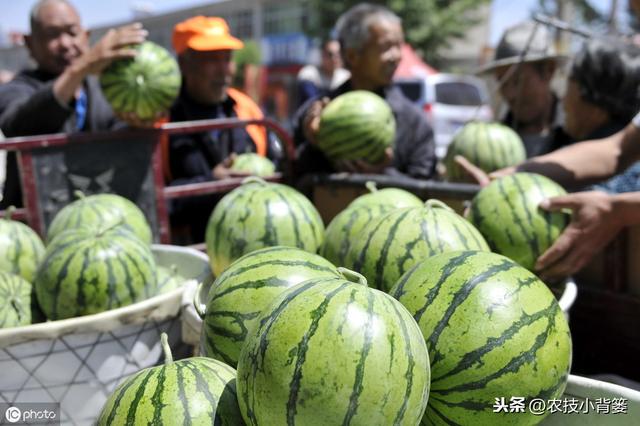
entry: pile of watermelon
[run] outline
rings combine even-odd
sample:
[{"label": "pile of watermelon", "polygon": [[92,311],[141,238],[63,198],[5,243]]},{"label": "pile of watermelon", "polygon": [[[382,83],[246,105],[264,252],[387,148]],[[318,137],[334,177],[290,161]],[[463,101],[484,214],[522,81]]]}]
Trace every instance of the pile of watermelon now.
[{"label": "pile of watermelon", "polygon": [[77,193],[78,199],[60,210],[49,226],[46,237],[46,246],[37,234],[26,225],[10,218],[0,219],[0,328],[26,325],[47,320],[57,320],[93,314],[128,305],[177,288],[186,281],[176,270],[166,270],[157,266],[151,250],[152,235],[150,227],[143,213],[134,203],[118,195],[108,194],[86,196]]},{"label": "pile of watermelon", "polygon": [[[472,202],[469,221],[438,200],[423,201],[404,190],[368,185],[370,192],[356,199],[325,228],[316,209],[303,195],[292,188],[253,177],[225,196],[211,213],[206,236],[207,249],[216,278],[198,310],[202,317],[201,356],[174,361],[165,339],[166,364],[138,372],[119,386],[103,409],[97,424],[209,423],[235,425],[320,424],[368,425],[411,424],[532,424],[542,420],[541,415],[494,413],[495,398],[512,397],[555,399],[563,393],[571,366],[571,338],[567,321],[550,289],[529,270],[531,262],[559,234],[567,219],[564,213],[548,214],[537,209],[541,199],[561,192],[538,175],[518,174],[485,187]],[[59,319],[94,313],[131,303],[180,285],[175,268],[158,269],[149,250],[148,229],[126,202],[83,197],[59,213],[45,246],[25,239],[20,249],[3,249],[16,259],[10,266],[30,279],[0,274],[0,291],[10,303],[0,310],[4,323],[28,323],[33,315],[33,294],[46,318]],[[35,268],[17,256],[27,246],[32,248],[28,258],[39,257]],[[30,234],[17,224],[13,235]]]},{"label": "pile of watermelon", "polygon": [[[200,311],[203,321],[201,352],[206,357],[178,361],[140,372],[119,387],[102,411],[101,425],[121,421],[146,422],[168,418],[180,423],[196,421],[204,413],[218,424],[274,425],[279,424],[344,425],[435,424],[534,424],[543,418],[526,413],[516,416],[493,412],[495,398],[514,396],[551,399],[561,397],[571,366],[571,338],[567,322],[551,291],[533,273],[507,257],[489,251],[496,239],[485,236],[471,223],[437,200],[422,201],[401,189],[377,189],[369,184],[371,192],[356,199],[328,225],[323,238],[315,233],[322,228],[313,221],[317,212],[292,189],[252,179],[226,196],[220,210],[212,212],[209,228],[214,238],[208,240],[212,266],[219,271]],[[506,197],[508,185],[523,189],[517,196],[528,198],[525,182],[533,177],[516,175],[499,194]],[[532,215],[537,210],[536,201],[525,203],[511,199]],[[532,221],[530,235],[548,231],[548,226]],[[498,201],[477,203],[475,214]],[[509,227],[507,218],[500,218],[503,227]],[[212,372],[218,379],[205,379]]]}]

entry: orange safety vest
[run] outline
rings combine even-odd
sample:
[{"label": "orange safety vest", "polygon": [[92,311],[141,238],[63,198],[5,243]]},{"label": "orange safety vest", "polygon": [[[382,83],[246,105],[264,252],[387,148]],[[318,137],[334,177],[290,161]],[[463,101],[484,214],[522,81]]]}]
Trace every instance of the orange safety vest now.
[{"label": "orange safety vest", "polygon": [[[259,107],[250,97],[236,89],[228,88],[227,91],[228,96],[234,101],[234,108],[237,118],[245,120],[258,119],[263,119],[264,115]],[[262,156],[267,156],[267,132],[265,126],[259,125],[247,125],[246,130],[256,147],[256,153]],[[162,135],[160,141],[161,145],[163,172],[166,181],[171,181],[169,139],[167,135]]]}]

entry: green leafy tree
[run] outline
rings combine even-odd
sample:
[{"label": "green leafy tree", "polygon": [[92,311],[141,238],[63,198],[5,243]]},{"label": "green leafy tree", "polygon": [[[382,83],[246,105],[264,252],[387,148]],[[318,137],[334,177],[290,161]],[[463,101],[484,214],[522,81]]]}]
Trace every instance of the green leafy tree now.
[{"label": "green leafy tree", "polygon": [[[489,0],[399,0],[375,1],[370,2],[384,5],[393,11],[402,18],[405,38],[428,63],[438,66],[441,59],[438,53],[440,49],[448,47],[453,40],[462,38],[470,27],[478,23],[481,18],[476,12],[480,6],[489,3]],[[361,2],[350,0],[309,0],[311,16],[309,32],[319,38],[330,34],[339,16],[350,7]]]}]

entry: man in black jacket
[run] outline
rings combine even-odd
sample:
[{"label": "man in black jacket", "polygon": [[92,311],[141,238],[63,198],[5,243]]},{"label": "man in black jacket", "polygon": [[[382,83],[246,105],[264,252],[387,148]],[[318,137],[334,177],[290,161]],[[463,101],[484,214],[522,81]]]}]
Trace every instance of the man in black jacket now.
[{"label": "man in black jacket", "polygon": [[391,107],[396,120],[396,133],[393,149],[389,149],[385,158],[380,164],[369,164],[363,160],[349,161],[332,164],[316,146],[316,136],[318,129],[320,115],[329,99],[313,99],[302,105],[294,118],[294,137],[298,150],[296,169],[298,174],[340,171],[411,176],[417,178],[429,178],[434,175],[436,160],[432,129],[427,122],[424,113],[407,99],[398,88],[391,85],[393,75],[401,59],[401,49],[404,39],[400,18],[387,9],[381,6],[362,3],[351,8],[341,16],[336,25],[337,32],[345,65],[351,73],[351,79],[330,93],[329,98],[333,99],[340,94],[353,90],[369,90],[383,97]]},{"label": "man in black jacket", "polygon": [[[101,93],[98,82],[92,74],[97,74],[115,59],[133,57],[136,51],[127,46],[143,42],[147,34],[138,23],[111,30],[92,47],[89,46],[88,31],[82,27],[78,13],[67,0],[41,0],[32,9],[30,18],[31,34],[24,38],[33,60],[38,64],[36,68],[18,73],[12,81],[0,87],[0,128],[6,137],[24,136],[64,132],[108,130],[117,123],[112,111]],[[22,197],[15,153],[9,152],[7,158],[7,172],[0,209],[11,205],[22,206]]]}]

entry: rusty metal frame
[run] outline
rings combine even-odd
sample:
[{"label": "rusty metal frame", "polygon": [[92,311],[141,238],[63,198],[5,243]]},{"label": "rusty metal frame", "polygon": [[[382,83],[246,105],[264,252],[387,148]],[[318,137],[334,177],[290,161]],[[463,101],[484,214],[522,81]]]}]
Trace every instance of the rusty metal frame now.
[{"label": "rusty metal frame", "polygon": [[294,147],[291,137],[284,128],[271,119],[251,120],[229,119],[212,119],[186,122],[167,123],[156,129],[125,130],[110,132],[63,134],[55,134],[9,138],[0,144],[1,149],[16,151],[23,193],[23,208],[16,209],[12,214],[13,219],[24,221],[40,235],[44,235],[44,224],[39,215],[39,201],[37,197],[34,164],[32,150],[78,143],[88,143],[114,138],[139,139],[147,141],[153,138],[155,145],[153,149],[151,161],[156,203],[156,211],[159,229],[159,235],[161,243],[169,243],[171,239],[167,202],[172,199],[192,196],[227,192],[241,184],[242,179],[236,178],[175,186],[166,186],[163,174],[162,154],[160,141],[162,137],[179,134],[185,134],[213,130],[223,130],[252,124],[265,126],[266,129],[274,132],[284,144],[285,152],[284,173],[278,173],[266,179],[270,181],[282,181],[291,179],[293,172]]}]

